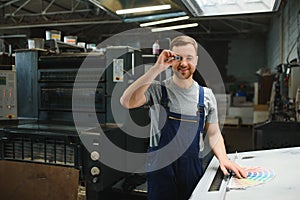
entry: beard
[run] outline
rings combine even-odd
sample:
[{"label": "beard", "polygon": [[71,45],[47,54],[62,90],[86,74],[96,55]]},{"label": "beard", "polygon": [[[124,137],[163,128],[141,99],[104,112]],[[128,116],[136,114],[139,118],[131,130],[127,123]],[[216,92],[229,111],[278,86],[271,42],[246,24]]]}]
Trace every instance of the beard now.
[{"label": "beard", "polygon": [[[174,70],[174,73],[178,78],[183,80],[184,79],[188,79],[193,75],[193,71],[192,71],[191,67],[186,67],[178,66],[176,70]],[[181,71],[181,69],[186,69],[183,71]]]}]

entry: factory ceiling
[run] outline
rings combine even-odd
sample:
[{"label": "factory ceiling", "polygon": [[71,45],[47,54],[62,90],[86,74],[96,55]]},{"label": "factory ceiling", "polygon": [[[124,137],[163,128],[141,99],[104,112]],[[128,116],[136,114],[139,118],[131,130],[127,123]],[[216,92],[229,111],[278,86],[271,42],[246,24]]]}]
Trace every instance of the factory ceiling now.
[{"label": "factory ceiling", "polygon": [[[199,23],[197,27],[181,30],[185,34],[195,35],[200,38],[207,39],[227,39],[231,37],[252,37],[255,35],[264,35],[268,30],[270,21],[276,12],[267,12],[251,14],[230,15],[216,16],[202,16],[196,11],[191,10],[186,2],[194,2],[191,0],[134,0],[130,1],[120,0],[29,0],[0,0],[0,37],[9,37],[9,35],[19,35],[25,34],[26,37],[38,37],[38,34],[34,35],[33,30],[40,34],[46,30],[53,29],[63,30],[66,34],[81,35],[87,38],[94,38],[94,42],[98,42],[114,34],[127,30],[140,27],[140,23],[144,22],[149,16],[179,13],[180,14],[184,13],[191,17],[186,21],[189,23]],[[161,11],[155,14],[148,12],[138,15],[129,14],[120,16],[114,13],[116,9],[143,5],[143,3],[151,4],[170,4],[173,8],[168,11]]]}]

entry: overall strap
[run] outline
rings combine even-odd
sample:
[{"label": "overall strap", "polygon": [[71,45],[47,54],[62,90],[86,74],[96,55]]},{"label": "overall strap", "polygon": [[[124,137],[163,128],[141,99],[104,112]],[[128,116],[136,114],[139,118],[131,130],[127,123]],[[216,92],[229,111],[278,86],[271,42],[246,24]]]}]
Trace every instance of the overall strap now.
[{"label": "overall strap", "polygon": [[161,100],[161,104],[164,108],[168,108],[168,97],[166,87],[164,82],[162,82],[161,86],[162,96]]},{"label": "overall strap", "polygon": [[198,106],[198,113],[200,117],[200,126],[202,132],[204,128],[205,115],[204,104],[204,89],[203,87],[199,85],[199,91]]}]

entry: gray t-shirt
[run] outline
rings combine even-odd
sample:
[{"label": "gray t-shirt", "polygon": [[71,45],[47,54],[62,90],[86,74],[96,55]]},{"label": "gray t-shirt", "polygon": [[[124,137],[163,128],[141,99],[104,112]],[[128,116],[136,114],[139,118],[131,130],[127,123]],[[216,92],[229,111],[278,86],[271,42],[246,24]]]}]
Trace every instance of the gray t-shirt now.
[{"label": "gray t-shirt", "polygon": [[[167,89],[168,99],[168,105],[171,112],[178,113],[184,115],[190,115],[195,116],[198,109],[197,105],[199,96],[199,85],[195,80],[191,87],[187,89],[183,89],[176,86],[171,78],[164,81]],[[150,137],[150,147],[157,146],[160,138],[160,132],[158,124],[159,116],[160,102],[162,94],[161,89],[161,84],[157,81],[153,81],[148,89],[145,94],[146,96],[146,104],[150,106],[150,116],[151,120]],[[211,89],[204,87],[205,121],[209,123],[218,123],[217,103],[214,95]]]}]

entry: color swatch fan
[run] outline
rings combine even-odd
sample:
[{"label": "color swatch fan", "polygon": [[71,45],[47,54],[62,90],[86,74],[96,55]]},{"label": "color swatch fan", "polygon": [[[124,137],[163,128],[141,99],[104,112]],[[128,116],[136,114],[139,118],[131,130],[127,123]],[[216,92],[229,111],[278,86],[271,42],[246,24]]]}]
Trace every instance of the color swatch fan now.
[{"label": "color swatch fan", "polygon": [[262,167],[246,167],[245,169],[247,173],[247,178],[237,179],[239,178],[234,177],[230,180],[229,187],[231,189],[245,189],[245,188],[261,184],[265,183],[269,181],[275,177],[275,173],[274,170],[269,169]]}]

